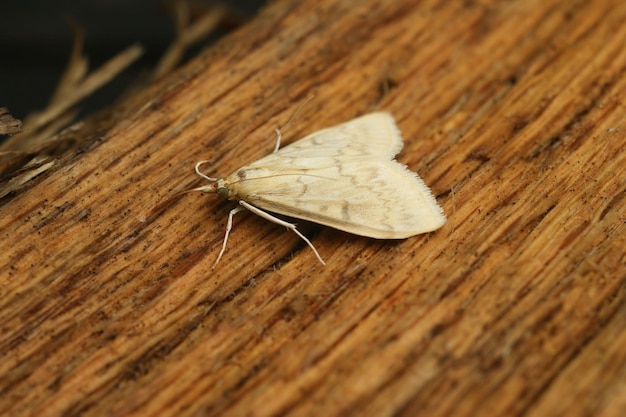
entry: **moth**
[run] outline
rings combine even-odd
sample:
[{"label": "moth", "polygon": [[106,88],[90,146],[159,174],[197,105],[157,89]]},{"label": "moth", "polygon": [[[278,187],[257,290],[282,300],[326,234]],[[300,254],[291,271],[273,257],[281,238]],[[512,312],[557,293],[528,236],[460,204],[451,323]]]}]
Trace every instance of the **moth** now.
[{"label": "moth", "polygon": [[225,250],[235,214],[245,209],[294,232],[311,248],[320,262],[326,264],[309,239],[298,231],[295,224],[283,220],[268,212],[280,214],[317,223],[358,235],[379,239],[401,239],[438,229],[447,221],[442,209],[437,203],[430,190],[419,176],[393,159],[403,146],[403,140],[393,117],[388,112],[374,112],[335,126],[315,132],[287,146],[280,148],[281,132],[276,130],[277,142],[273,153],[239,169],[227,177],[209,177],[200,171],[200,167],[210,161],[200,161],[195,166],[196,173],[212,183],[192,190],[218,194],[230,200],[238,201],[239,206],[230,211],[222,247],[215,264],[219,262]]}]

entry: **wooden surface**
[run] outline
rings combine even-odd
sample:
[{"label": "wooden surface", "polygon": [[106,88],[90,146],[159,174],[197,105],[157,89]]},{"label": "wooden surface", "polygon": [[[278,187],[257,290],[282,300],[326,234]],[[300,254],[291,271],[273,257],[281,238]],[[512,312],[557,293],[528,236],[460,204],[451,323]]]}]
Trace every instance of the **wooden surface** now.
[{"label": "wooden surface", "polygon": [[[605,0],[572,2],[568,0],[494,2],[293,0],[272,2],[256,19],[127,105],[115,128],[87,140],[79,152],[60,159],[26,189],[3,198],[0,207],[0,415],[233,416],[481,416],[622,416],[626,414],[626,212],[626,2]],[[378,108],[394,113],[406,142],[398,159],[425,178],[445,210],[449,222],[437,232],[400,241],[375,241],[300,221],[300,227],[328,263],[324,268],[294,234],[249,213],[238,214],[223,261],[212,271],[232,204],[212,195],[175,193],[204,184],[193,172],[194,162],[208,158],[207,174],[224,175],[272,151],[274,128],[283,126],[309,94],[315,95],[284,134],[284,143]]]}]

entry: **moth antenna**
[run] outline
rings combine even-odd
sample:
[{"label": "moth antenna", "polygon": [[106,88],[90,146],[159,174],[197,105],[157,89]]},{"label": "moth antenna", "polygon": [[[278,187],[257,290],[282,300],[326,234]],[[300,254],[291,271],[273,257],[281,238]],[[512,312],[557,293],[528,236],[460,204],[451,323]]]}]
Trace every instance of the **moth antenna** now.
[{"label": "moth antenna", "polygon": [[275,149],[274,147],[273,154],[279,150],[282,136],[282,133],[287,130],[287,129],[294,121],[299,112],[303,109],[305,105],[313,99],[313,95],[312,94],[307,97],[304,103],[301,104],[292,115],[286,124],[281,128],[276,128],[275,131],[277,137],[276,142]]},{"label": "moth antenna", "polygon": [[293,123],[295,119],[298,114],[304,107],[307,104],[312,100],[314,96],[312,94],[307,97],[307,98],[304,103],[301,104],[296,110],[285,125],[281,130],[283,132]]}]

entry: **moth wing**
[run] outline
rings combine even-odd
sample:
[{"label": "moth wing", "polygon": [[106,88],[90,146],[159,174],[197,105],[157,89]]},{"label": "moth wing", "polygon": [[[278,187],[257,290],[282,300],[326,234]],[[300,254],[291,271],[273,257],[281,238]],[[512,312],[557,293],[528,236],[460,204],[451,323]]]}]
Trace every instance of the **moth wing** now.
[{"label": "moth wing", "polygon": [[319,223],[355,234],[382,239],[403,238],[437,229],[445,223],[445,216],[428,188],[418,176],[392,158],[402,149],[403,140],[392,116],[384,112],[377,112],[360,117],[339,125],[316,132],[240,169],[226,180],[237,197],[262,209]]},{"label": "moth wing", "polygon": [[343,158],[339,156],[327,158],[316,156],[322,168],[296,168],[276,153],[266,157],[272,165],[269,171],[262,169],[242,170],[246,175],[232,175],[233,189],[241,199],[262,209],[318,223],[359,235],[382,239],[404,238],[437,229],[445,223],[443,212],[428,188],[418,176],[396,161],[377,158]]},{"label": "moth wing", "polygon": [[336,126],[318,131],[282,148],[278,151],[249,165],[248,168],[263,167],[267,159],[281,158],[286,162],[292,163],[294,167],[308,168],[311,163],[313,167],[320,168],[321,159],[330,157],[353,158],[361,159],[366,158],[386,159],[390,160],[402,149],[403,143],[401,135],[393,117],[387,112],[375,112],[354,119]]}]

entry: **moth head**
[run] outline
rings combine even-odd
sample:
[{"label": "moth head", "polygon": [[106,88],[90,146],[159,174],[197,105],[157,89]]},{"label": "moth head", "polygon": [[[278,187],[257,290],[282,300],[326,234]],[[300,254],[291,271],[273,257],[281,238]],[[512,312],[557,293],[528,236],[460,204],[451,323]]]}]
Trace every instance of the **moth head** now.
[{"label": "moth head", "polygon": [[221,196],[221,197],[228,198],[230,195],[230,190],[226,183],[224,178],[219,178],[219,176],[213,184],[216,189],[217,194]]}]

